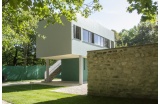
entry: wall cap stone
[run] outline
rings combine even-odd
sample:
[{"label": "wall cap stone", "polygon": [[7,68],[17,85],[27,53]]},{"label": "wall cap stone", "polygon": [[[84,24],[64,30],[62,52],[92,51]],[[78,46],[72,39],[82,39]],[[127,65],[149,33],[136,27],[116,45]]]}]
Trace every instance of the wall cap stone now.
[{"label": "wall cap stone", "polygon": [[126,49],[127,48],[128,49],[137,47],[148,46],[158,46],[158,43],[154,43],[152,44],[147,44],[141,45],[131,46],[127,47],[129,46],[125,47],[121,47],[115,48],[106,49],[96,50],[87,51],[87,53],[92,52],[102,51],[107,50],[113,50],[122,49]]}]

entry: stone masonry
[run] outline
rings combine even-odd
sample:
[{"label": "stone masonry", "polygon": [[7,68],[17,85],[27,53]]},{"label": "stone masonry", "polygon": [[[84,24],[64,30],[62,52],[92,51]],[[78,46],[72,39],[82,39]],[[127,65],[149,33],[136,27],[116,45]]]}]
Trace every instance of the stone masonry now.
[{"label": "stone masonry", "polygon": [[119,97],[140,98],[145,98],[158,99],[158,44],[147,44],[149,45],[138,46],[115,48],[102,50],[92,51],[88,51],[88,57],[87,55],[88,61],[88,95],[106,96],[113,97]]}]

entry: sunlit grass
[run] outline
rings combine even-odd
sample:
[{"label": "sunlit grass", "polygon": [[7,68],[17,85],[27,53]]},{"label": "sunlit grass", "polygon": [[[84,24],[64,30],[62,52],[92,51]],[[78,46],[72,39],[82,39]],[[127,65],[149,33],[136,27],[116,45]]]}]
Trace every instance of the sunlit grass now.
[{"label": "sunlit grass", "polygon": [[24,85],[10,86],[2,87],[2,99],[11,103],[16,104],[34,104],[32,103],[41,104],[157,104],[158,102],[157,100],[139,99],[131,99],[117,98],[99,97],[93,96],[77,95],[61,93],[58,93],[51,90],[53,90],[61,87],[55,86],[44,85],[32,84],[34,85],[28,84],[28,85]]}]

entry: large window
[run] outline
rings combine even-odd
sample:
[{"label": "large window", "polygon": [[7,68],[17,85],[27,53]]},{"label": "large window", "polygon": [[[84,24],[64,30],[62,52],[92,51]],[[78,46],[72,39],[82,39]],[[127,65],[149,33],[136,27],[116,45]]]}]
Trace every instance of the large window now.
[{"label": "large window", "polygon": [[100,36],[95,34],[94,37],[94,42],[96,45],[100,45],[101,42],[100,41],[101,37]]},{"label": "large window", "polygon": [[90,38],[89,33],[89,31],[83,29],[83,41],[88,42],[89,42]]},{"label": "large window", "polygon": [[[83,41],[85,42],[92,43],[96,45],[98,45],[104,47],[110,48],[110,40],[103,37],[99,35],[93,33],[87,30],[83,29]],[[113,44],[112,42],[112,47],[114,47]]]},{"label": "large window", "polygon": [[89,43],[92,43],[92,37],[93,39],[92,35],[92,34],[93,33],[89,32]]},{"label": "large window", "polygon": [[102,46],[104,46],[104,39],[105,38],[101,37],[100,44]]},{"label": "large window", "polygon": [[90,43],[94,43],[94,33],[91,32],[84,29],[83,30],[83,41]]},{"label": "large window", "polygon": [[81,28],[77,26],[73,25],[75,26],[73,26],[74,38],[81,40]]}]

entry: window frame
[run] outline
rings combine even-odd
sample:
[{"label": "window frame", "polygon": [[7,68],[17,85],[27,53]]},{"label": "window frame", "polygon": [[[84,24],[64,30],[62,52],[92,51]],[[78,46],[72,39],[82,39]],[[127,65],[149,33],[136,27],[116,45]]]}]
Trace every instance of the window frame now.
[{"label": "window frame", "polygon": [[[97,34],[94,34],[94,44],[100,46],[102,45],[100,45],[101,43],[101,36]],[[95,42],[96,42],[96,43],[95,44]]]},{"label": "window frame", "polygon": [[74,25],[73,26],[73,38],[76,39],[81,40],[81,27]]},{"label": "window frame", "polygon": [[[109,45],[111,45],[111,42],[109,41],[112,41],[104,37],[94,33],[90,31],[88,31],[88,30],[83,28],[82,30],[84,31],[82,33],[84,34],[81,34],[83,37],[82,41],[88,43],[102,47],[112,48],[110,47],[113,47]],[[85,35],[87,35],[87,39],[83,38],[85,37]],[[81,29],[80,27],[75,25],[75,28],[78,27]],[[98,41],[97,42],[97,43],[94,42]],[[76,31],[75,29],[74,31]],[[86,31],[86,34],[85,33]]]},{"label": "window frame", "polygon": [[105,38],[101,36],[100,39],[100,46],[104,47],[104,40]]},{"label": "window frame", "polygon": [[[90,43],[89,42],[89,31],[85,29],[83,29],[83,41],[86,42]],[[87,39],[84,38],[85,36],[84,35],[86,35],[87,35]],[[87,33],[85,34],[84,33],[85,31]]]},{"label": "window frame", "polygon": [[[85,42],[94,44],[94,33],[89,31],[85,29],[83,29],[83,41]],[[88,36],[87,42],[84,38],[84,31],[88,32],[87,33],[87,38]]]}]

